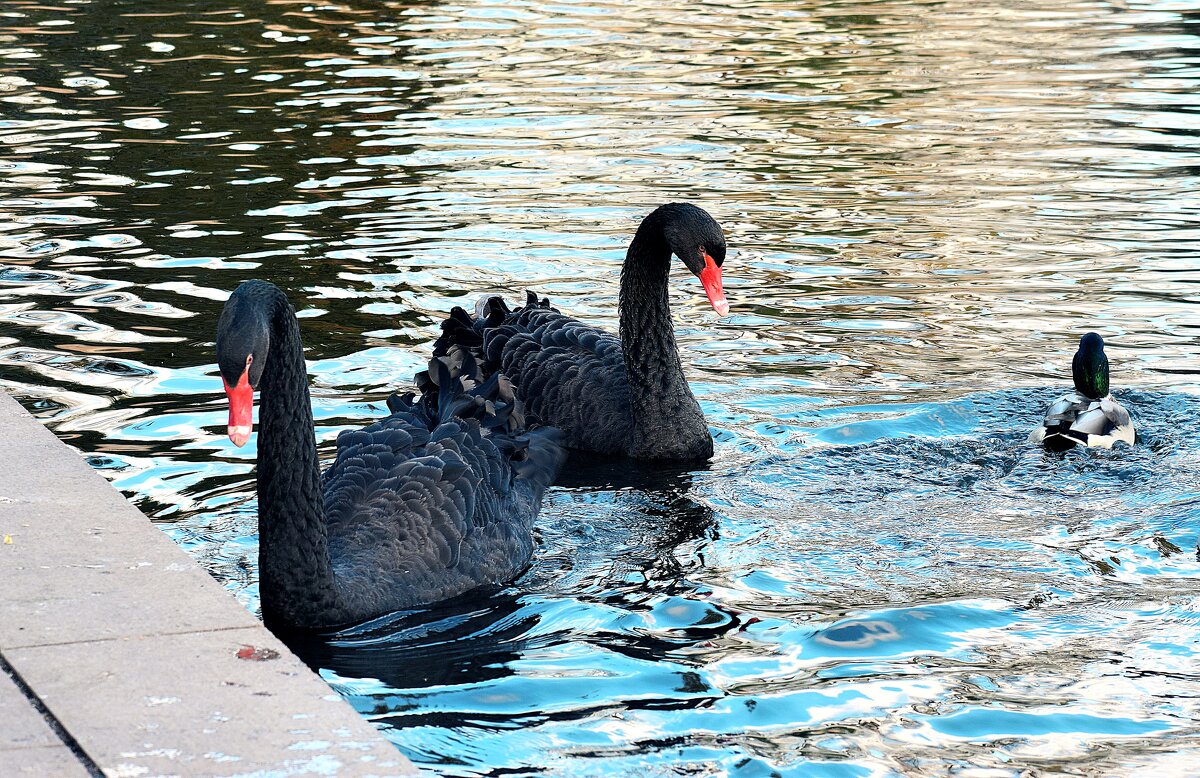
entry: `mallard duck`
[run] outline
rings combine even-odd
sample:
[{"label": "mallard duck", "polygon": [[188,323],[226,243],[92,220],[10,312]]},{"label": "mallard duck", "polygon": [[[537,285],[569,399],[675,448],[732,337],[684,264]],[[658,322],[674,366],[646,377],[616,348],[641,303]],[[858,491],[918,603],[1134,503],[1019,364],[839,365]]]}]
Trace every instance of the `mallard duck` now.
[{"label": "mallard duck", "polygon": [[1129,413],[1109,394],[1109,366],[1101,336],[1090,331],[1083,336],[1072,362],[1072,368],[1075,391],[1062,396],[1050,406],[1043,423],[1030,434],[1030,442],[1041,444],[1053,450],[1065,450],[1078,445],[1090,447],[1110,448],[1119,440],[1132,445],[1135,441],[1135,429]]}]

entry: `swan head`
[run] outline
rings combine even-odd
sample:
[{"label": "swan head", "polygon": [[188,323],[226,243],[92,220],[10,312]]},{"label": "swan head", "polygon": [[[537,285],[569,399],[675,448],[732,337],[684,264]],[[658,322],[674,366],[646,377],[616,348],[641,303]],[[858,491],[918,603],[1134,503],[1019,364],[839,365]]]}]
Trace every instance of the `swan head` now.
[{"label": "swan head", "polygon": [[216,346],[218,366],[229,402],[228,436],[235,445],[240,447],[248,441],[252,430],[253,393],[262,376],[269,348],[270,332],[267,298],[258,287],[268,285],[263,282],[247,281],[240,285],[226,302],[218,323]]},{"label": "swan head", "polygon": [[1072,361],[1072,369],[1075,388],[1082,395],[1091,399],[1101,399],[1109,395],[1109,364],[1104,351],[1104,341],[1100,335],[1090,331],[1081,338],[1079,348]]},{"label": "swan head", "polygon": [[661,225],[662,236],[670,249],[701,282],[711,304],[718,314],[722,316],[729,314],[729,306],[723,290],[722,277],[722,268],[726,255],[726,242],[722,229],[715,219],[704,210],[688,203],[669,203],[657,209],[647,219]]}]

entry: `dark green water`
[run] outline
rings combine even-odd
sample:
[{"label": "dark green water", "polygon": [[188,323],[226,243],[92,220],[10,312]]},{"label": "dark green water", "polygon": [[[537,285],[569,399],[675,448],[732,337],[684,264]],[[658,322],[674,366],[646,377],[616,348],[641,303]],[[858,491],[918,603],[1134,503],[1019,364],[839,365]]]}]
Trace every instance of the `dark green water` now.
[{"label": "dark green water", "polygon": [[[1191,775],[1200,756],[1200,397],[1195,396],[1200,318],[1200,15],[1191,3],[1022,0],[851,2],[487,2],[221,3],[8,0],[0,8],[0,381],[253,609],[257,602],[252,447],[236,451],[224,437],[225,401],[212,366],[215,319],[225,295],[245,277],[265,277],[285,288],[304,317],[316,414],[326,454],[337,430],[369,421],[426,358],[441,316],[484,292],[539,290],[564,309],[615,329],[617,277],[625,246],[640,217],[662,201],[688,199],[710,210],[727,229],[729,317],[716,320],[693,278],[677,270],[672,291],[684,359],[719,443],[710,468],[684,472],[595,474],[552,491],[541,517],[540,551],[525,577],[494,597],[385,620],[302,649],[325,677],[414,760],[444,775]],[[1024,444],[1046,403],[1069,386],[1068,365],[1080,332],[1104,334],[1118,391],[1144,438],[1135,450],[1047,455]]]}]

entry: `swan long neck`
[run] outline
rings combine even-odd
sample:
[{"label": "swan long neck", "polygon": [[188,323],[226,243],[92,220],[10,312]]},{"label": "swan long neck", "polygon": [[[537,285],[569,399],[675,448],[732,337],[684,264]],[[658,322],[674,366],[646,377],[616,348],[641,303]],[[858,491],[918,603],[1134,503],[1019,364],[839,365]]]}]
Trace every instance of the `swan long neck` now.
[{"label": "swan long neck", "polygon": [[626,369],[631,388],[635,429],[642,432],[679,426],[681,412],[690,404],[703,425],[703,418],[687,383],[676,343],[668,293],[668,283],[672,252],[662,233],[661,226],[649,220],[642,224],[629,248],[622,272],[619,305],[620,332]]},{"label": "swan long neck", "polygon": [[324,609],[335,592],[327,539],[323,493],[306,369],[297,318],[281,291],[271,302],[269,350],[260,385],[260,417],[257,476],[259,501],[260,559],[261,588],[264,613],[284,613],[294,622],[301,614]]}]

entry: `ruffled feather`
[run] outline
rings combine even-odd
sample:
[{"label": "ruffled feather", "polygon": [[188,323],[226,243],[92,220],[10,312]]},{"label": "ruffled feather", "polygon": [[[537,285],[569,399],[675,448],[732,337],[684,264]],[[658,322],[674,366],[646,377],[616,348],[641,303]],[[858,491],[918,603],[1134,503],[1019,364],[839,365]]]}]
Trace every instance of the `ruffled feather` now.
[{"label": "ruffled feather", "polygon": [[1136,439],[1136,433],[1130,414],[1110,395],[1100,399],[1091,399],[1077,392],[1071,392],[1055,401],[1050,407],[1042,424],[1031,433],[1029,440],[1053,450],[1064,450],[1077,446],[1111,448],[1119,441],[1132,445]]}]

